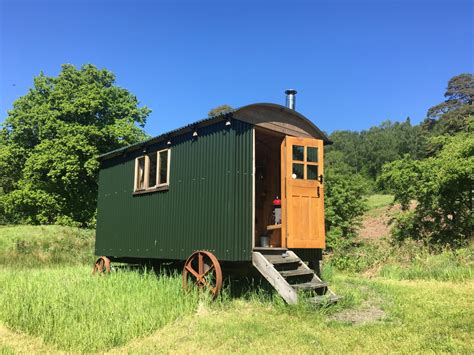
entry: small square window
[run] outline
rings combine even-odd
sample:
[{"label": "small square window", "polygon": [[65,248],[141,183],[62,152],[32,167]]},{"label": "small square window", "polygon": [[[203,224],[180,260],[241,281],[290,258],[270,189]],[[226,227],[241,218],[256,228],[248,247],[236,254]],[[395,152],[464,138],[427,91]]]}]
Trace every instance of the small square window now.
[{"label": "small square window", "polygon": [[307,179],[310,180],[317,180],[318,176],[318,166],[316,165],[309,165],[308,163],[307,168]]},{"label": "small square window", "polygon": [[293,146],[293,160],[296,161],[304,161],[304,146],[294,145]]},{"label": "small square window", "polygon": [[304,164],[301,164],[293,163],[292,176],[293,179],[304,179]]},{"label": "small square window", "polygon": [[307,162],[318,162],[318,148],[316,147],[307,147]]}]

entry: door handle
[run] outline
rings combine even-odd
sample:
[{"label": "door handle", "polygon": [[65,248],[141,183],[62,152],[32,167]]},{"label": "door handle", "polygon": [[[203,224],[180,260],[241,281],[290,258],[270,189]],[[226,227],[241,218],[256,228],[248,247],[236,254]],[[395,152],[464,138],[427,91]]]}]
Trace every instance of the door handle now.
[{"label": "door handle", "polygon": [[319,175],[318,179],[321,184],[323,184],[323,175],[321,175],[323,174]]},{"label": "door handle", "polygon": [[318,185],[317,190],[317,198],[320,198],[320,188]]}]

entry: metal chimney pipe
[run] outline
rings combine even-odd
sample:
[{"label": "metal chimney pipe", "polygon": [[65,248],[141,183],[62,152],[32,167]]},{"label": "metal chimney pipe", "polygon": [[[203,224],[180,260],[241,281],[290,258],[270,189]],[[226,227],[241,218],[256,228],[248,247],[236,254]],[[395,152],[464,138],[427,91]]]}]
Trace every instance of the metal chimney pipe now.
[{"label": "metal chimney pipe", "polygon": [[286,97],[286,106],[291,109],[294,110],[295,110],[296,97],[297,91],[293,89],[289,89],[285,91]]}]

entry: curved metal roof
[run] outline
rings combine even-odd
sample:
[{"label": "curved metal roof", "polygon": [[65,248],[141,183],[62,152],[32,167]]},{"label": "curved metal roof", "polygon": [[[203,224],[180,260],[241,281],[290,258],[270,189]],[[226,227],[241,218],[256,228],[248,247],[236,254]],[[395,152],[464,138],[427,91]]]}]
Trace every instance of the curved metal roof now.
[{"label": "curved metal roof", "polygon": [[229,117],[253,124],[259,125],[267,122],[271,122],[283,124],[292,123],[307,134],[315,138],[323,140],[327,144],[331,143],[327,136],[312,122],[303,115],[296,111],[281,105],[270,103],[254,103],[231,110],[191,123],[187,125],[141,142],[114,150],[101,155],[97,158],[101,160],[107,159],[142,148],[147,145],[167,140],[173,137],[191,132],[200,127],[209,125],[221,120]]},{"label": "curved metal roof", "polygon": [[[250,123],[256,123],[255,119],[264,119],[259,122],[270,122],[291,123],[295,123],[298,127],[302,129],[309,135],[315,138],[323,140],[327,144],[331,143],[327,136],[310,120],[300,113],[285,106],[272,103],[256,103],[240,107],[233,112],[234,117]],[[262,114],[266,115],[262,118]],[[260,117],[254,117],[259,115]]]}]

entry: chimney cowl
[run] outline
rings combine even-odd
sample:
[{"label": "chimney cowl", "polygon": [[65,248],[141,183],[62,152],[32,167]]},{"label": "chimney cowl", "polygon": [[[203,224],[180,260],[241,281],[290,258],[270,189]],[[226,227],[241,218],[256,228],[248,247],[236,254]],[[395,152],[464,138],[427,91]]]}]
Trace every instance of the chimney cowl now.
[{"label": "chimney cowl", "polygon": [[286,97],[286,106],[291,109],[294,110],[295,110],[295,106],[296,98],[297,91],[293,89],[289,89],[285,91]]}]

